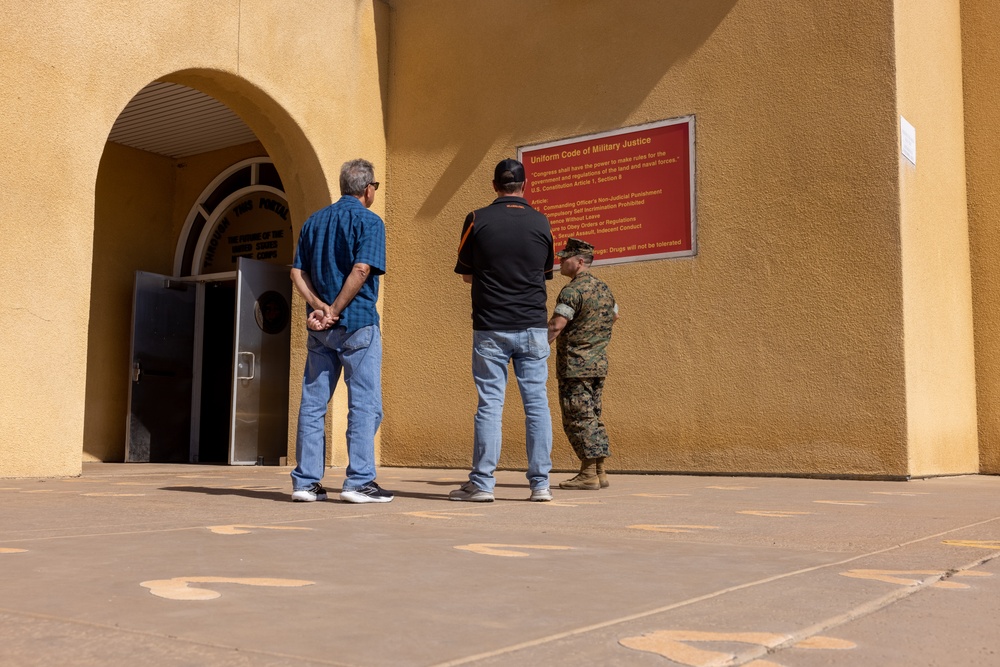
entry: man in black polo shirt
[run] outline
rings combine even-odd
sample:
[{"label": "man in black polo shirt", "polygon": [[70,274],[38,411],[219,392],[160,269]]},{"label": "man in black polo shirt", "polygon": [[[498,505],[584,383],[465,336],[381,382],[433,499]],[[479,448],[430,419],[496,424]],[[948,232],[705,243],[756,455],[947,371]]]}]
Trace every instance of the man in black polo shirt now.
[{"label": "man in black polo shirt", "polygon": [[526,415],[527,476],[533,501],[550,501],[549,478],[551,463],[552,428],[546,387],[549,350],[547,335],[546,280],[551,280],[554,260],[553,240],[547,218],[532,208],[524,198],[525,173],[522,163],[506,158],[495,167],[493,187],[498,197],[491,205],[472,212],[465,218],[455,270],[472,288],[473,348],[473,375],[479,399],[474,425],[473,463],[468,482],[448,495],[456,501],[493,502],[494,474],[500,456],[502,435],[502,415],[509,364],[512,360]]}]

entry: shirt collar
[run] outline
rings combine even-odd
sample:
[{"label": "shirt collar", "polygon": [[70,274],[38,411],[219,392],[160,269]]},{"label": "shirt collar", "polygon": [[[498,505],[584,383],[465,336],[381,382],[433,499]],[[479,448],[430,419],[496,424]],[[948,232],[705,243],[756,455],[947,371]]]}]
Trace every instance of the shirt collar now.
[{"label": "shirt collar", "polygon": [[338,203],[345,203],[348,205],[362,207],[360,208],[365,208],[363,203],[356,197],[351,195],[342,195]]},{"label": "shirt collar", "polygon": [[494,200],[491,204],[498,204],[503,203],[514,202],[519,203],[532,208],[525,198],[521,197],[518,197],[510,195],[503,195]]}]

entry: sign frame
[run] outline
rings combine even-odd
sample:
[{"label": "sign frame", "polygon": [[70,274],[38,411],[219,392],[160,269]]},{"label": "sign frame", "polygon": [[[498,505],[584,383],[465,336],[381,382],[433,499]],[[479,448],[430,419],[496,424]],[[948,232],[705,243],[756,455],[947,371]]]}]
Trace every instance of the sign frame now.
[{"label": "sign frame", "polygon": [[[594,259],[593,266],[618,264],[644,261],[692,257],[698,255],[697,229],[696,148],[696,118],[694,114],[610,130],[517,147],[517,158],[523,165],[525,153],[592,141],[617,137],[623,135],[641,133],[645,131],[682,124],[688,124],[688,181],[690,219],[689,224],[690,248],[681,250],[622,256],[606,259]],[[526,170],[529,174],[528,185],[530,190],[530,170],[526,165]],[[557,256],[556,260],[557,266],[559,261]]]}]

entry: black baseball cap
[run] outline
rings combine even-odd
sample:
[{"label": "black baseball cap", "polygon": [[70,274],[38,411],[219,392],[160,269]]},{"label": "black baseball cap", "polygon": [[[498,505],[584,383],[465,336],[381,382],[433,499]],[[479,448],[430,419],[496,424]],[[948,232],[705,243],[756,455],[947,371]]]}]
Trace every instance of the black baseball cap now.
[{"label": "black baseball cap", "polygon": [[525,174],[523,164],[515,159],[507,158],[499,162],[496,167],[494,173],[494,181],[499,185],[505,185],[511,183],[519,183],[525,181]]}]

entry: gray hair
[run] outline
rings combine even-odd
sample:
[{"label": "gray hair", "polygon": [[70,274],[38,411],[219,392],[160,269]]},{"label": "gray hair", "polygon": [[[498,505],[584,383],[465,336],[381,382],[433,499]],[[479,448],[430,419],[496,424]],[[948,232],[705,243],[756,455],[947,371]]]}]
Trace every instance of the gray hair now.
[{"label": "gray hair", "polygon": [[374,168],[371,162],[360,158],[345,162],[342,166],[340,176],[340,189],[342,195],[360,196],[364,194],[365,188],[374,181]]}]

